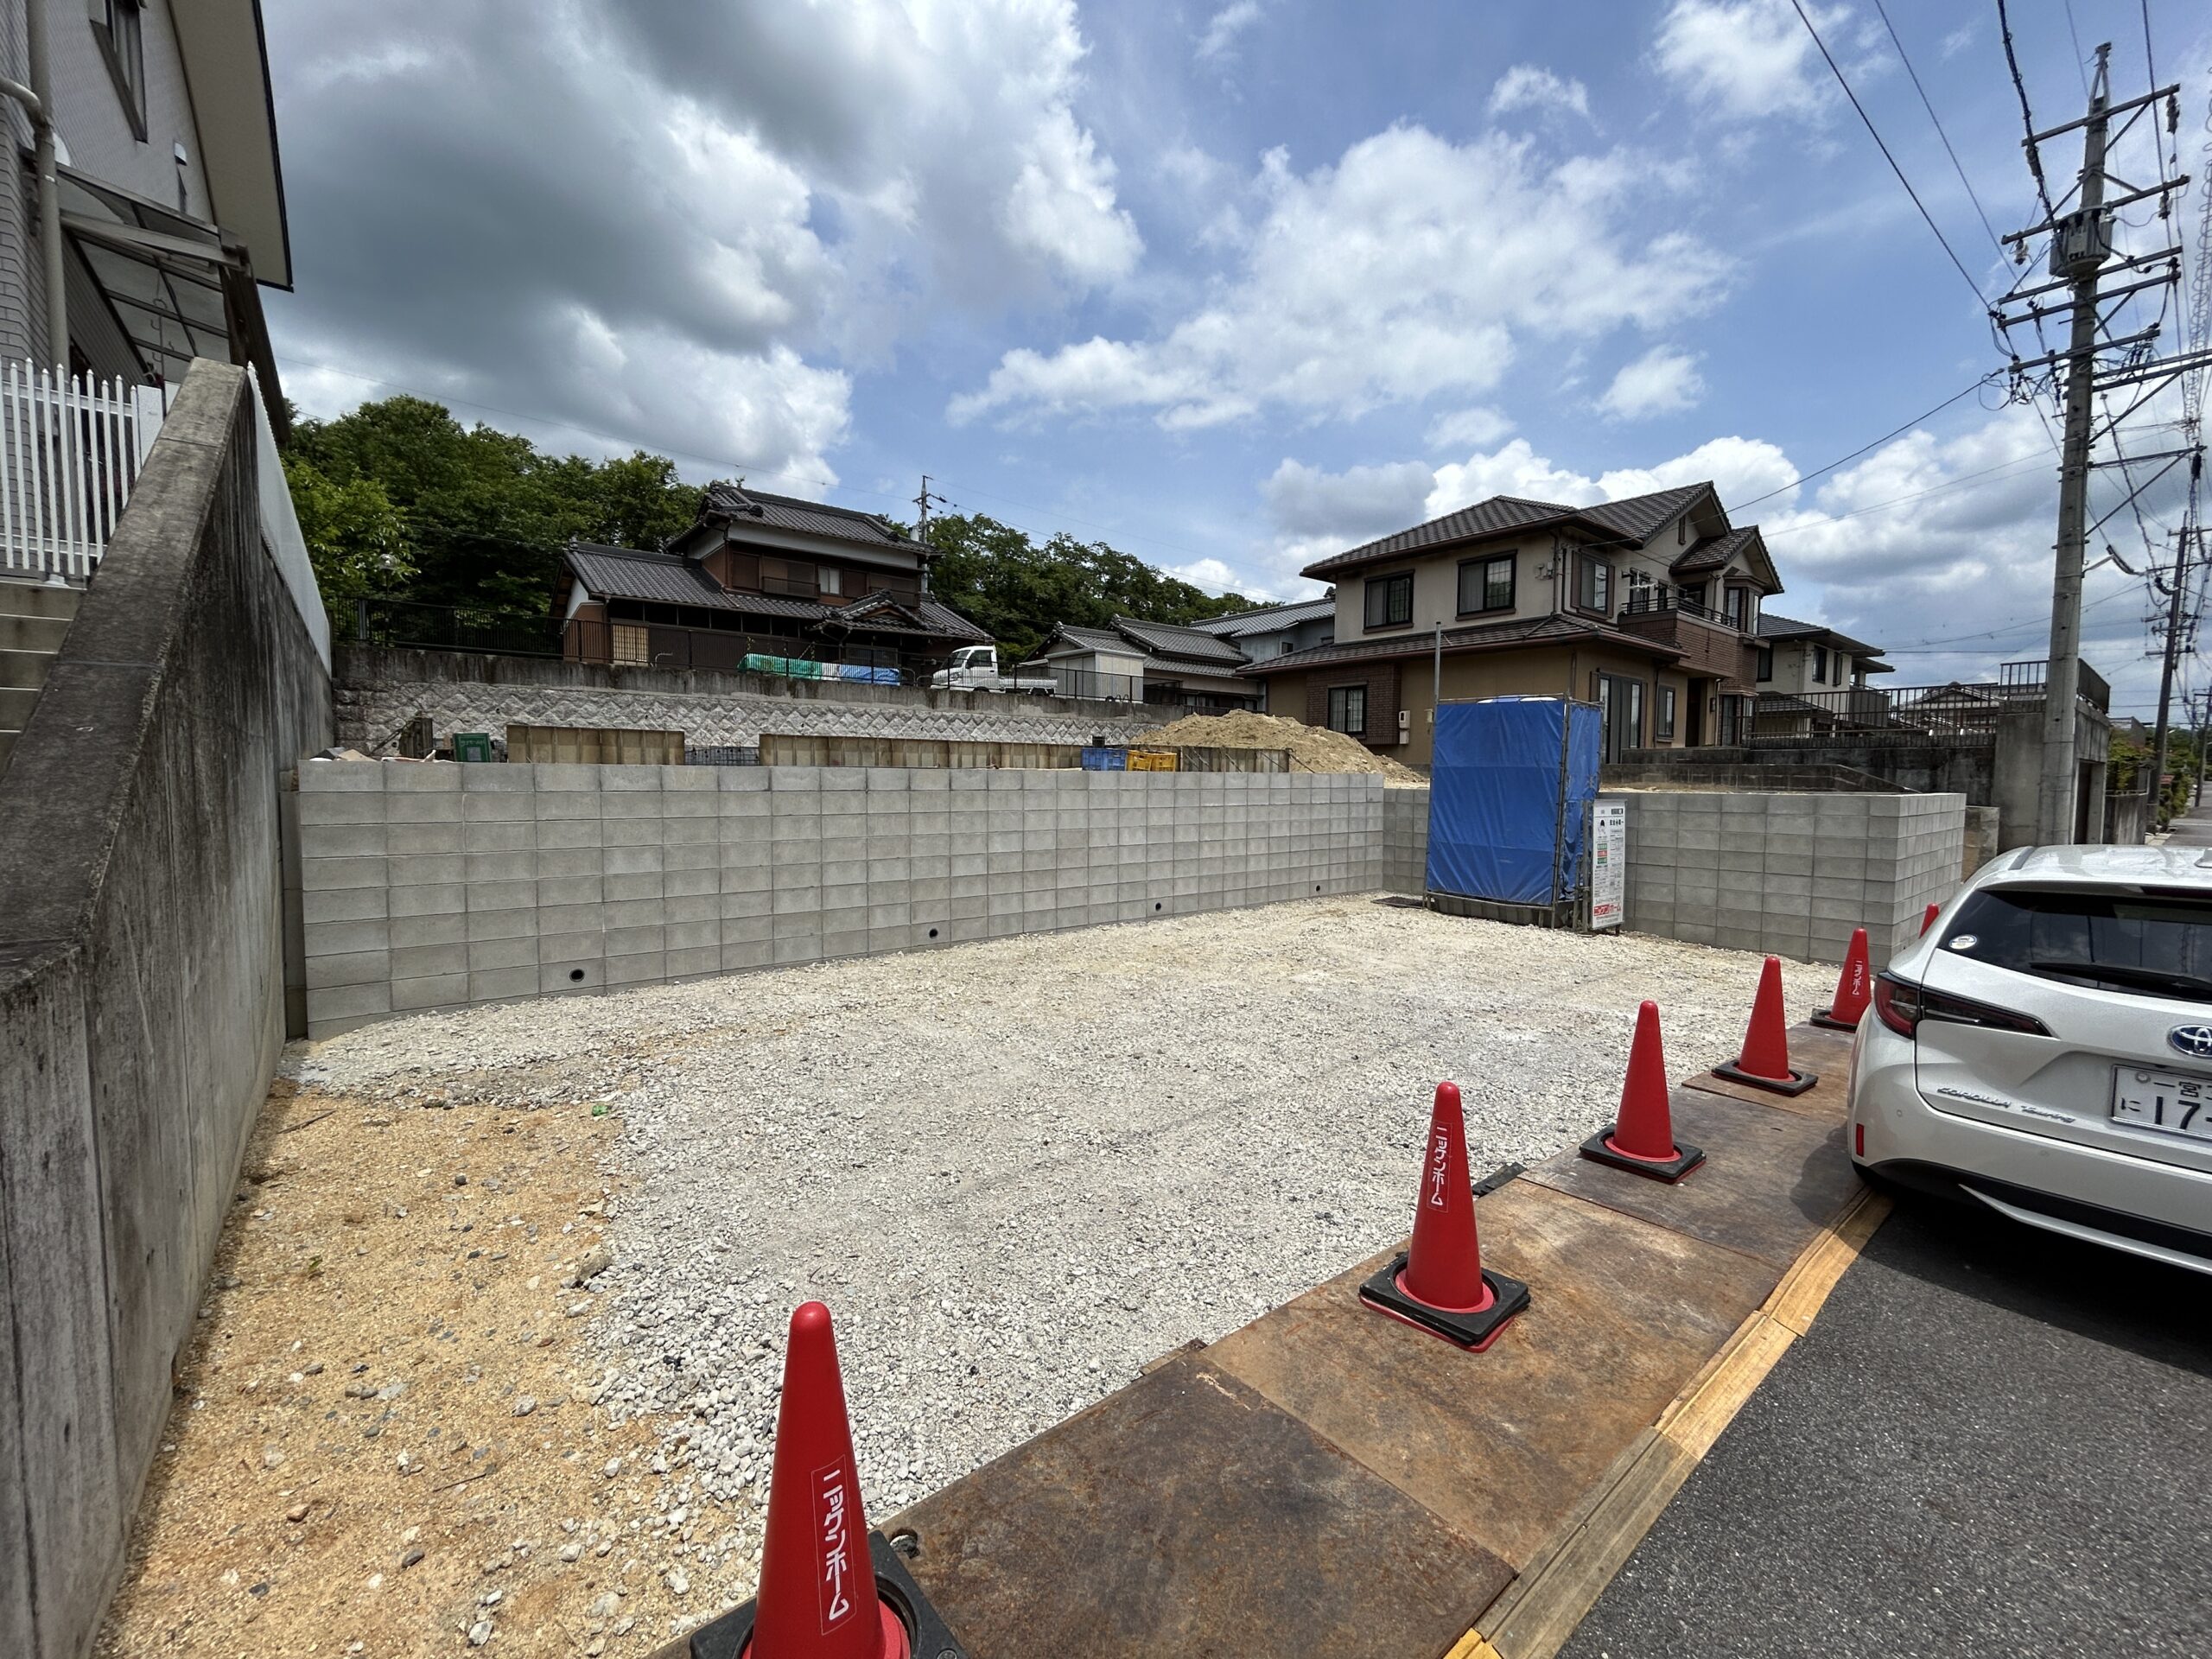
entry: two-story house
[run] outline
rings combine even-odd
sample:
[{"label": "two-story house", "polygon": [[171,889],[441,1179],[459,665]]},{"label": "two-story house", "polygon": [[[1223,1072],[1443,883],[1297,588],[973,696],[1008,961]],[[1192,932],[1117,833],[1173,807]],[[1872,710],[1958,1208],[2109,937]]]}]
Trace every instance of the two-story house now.
[{"label": "two-story house", "polygon": [[1879,646],[1871,645],[1820,624],[1804,622],[1770,613],[1759,616],[1757,637],[1756,689],[1760,695],[1796,696],[1827,695],[1866,689],[1868,676],[1892,671],[1890,664],[1878,659]]},{"label": "two-story house", "polygon": [[958,646],[988,640],[988,633],[929,595],[928,567],[937,554],[897,523],[873,514],[718,481],[706,487],[696,522],[654,551],[572,542],[564,553],[560,594],[564,656],[586,663],[726,670],[832,671],[824,677],[881,680],[927,675]]},{"label": "two-story house", "polygon": [[[51,185],[38,173],[39,124],[22,98],[3,99],[19,159],[13,188],[0,192],[0,361],[56,367],[131,385],[179,383],[194,356],[254,365],[280,433],[285,418],[257,288],[290,288],[292,268],[258,0],[0,0],[0,73],[25,90],[45,86],[55,165]],[[40,227],[50,213],[57,226],[66,340],[52,340],[48,248]],[[45,27],[33,38],[32,8]]]},{"label": "two-story house", "polygon": [[1245,672],[1268,682],[1269,711],[1346,733],[1414,766],[1429,762],[1435,701],[1508,695],[1568,696],[1604,708],[1605,753],[1715,742],[1753,692],[1760,604],[1783,587],[1757,527],[1732,525],[1713,485],[1702,483],[1584,507],[1499,496],[1306,566],[1304,575],[1336,584],[1333,643],[1251,662]]},{"label": "two-story house", "polygon": [[1247,661],[1269,658],[1334,643],[1336,602],[1333,592],[1321,598],[1257,607],[1203,620],[1192,626],[1197,629],[1235,644]]}]

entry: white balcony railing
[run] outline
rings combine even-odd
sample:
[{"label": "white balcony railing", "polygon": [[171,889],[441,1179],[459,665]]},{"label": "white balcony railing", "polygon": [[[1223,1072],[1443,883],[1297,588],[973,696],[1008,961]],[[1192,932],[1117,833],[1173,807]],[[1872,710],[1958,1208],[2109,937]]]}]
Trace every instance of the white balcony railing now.
[{"label": "white balcony railing", "polygon": [[29,362],[0,365],[0,575],[85,582],[102,555],[163,419],[162,388],[73,377],[64,385]]}]

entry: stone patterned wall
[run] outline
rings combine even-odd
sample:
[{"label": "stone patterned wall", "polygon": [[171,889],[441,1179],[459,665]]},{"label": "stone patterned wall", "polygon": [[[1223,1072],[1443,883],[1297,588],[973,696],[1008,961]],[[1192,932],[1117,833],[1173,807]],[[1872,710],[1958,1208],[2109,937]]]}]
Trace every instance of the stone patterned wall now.
[{"label": "stone patterned wall", "polygon": [[501,737],[507,724],[680,730],[692,747],[755,745],[764,730],[798,736],[842,736],[1085,744],[1098,737],[1119,745],[1174,716],[1176,709],[1126,709],[1059,699],[832,683],[780,683],[760,676],[684,671],[602,668],[544,660],[359,647],[340,647],[334,678],[339,741],[374,754],[393,753],[399,728],[417,714],[429,715],[442,742],[456,731],[480,731]]}]

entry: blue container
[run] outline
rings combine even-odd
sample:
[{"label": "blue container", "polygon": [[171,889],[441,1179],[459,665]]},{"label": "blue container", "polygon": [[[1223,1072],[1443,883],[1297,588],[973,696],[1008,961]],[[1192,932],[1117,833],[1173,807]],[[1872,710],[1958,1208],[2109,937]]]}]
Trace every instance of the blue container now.
[{"label": "blue container", "polygon": [[1081,769],[1091,771],[1126,771],[1128,767],[1128,750],[1122,747],[1084,746],[1080,752]]}]

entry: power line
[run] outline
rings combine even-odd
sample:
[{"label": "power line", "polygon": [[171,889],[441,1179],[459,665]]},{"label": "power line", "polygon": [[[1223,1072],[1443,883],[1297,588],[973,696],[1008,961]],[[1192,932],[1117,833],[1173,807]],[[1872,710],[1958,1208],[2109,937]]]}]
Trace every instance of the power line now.
[{"label": "power line", "polygon": [[2004,256],[2001,240],[1967,178],[1958,156],[1881,1],[1875,0],[1876,9],[1955,170],[1990,240],[2002,259]]},{"label": "power line", "polygon": [[2037,147],[2034,140],[2035,124],[2015,50],[2005,0],[1996,0],[2003,47],[2012,79],[2019,101],[2024,124],[2029,137],[2024,145],[2028,164],[2036,185],[2038,199],[2045,220],[2056,219],[2056,211],[2050,198]]},{"label": "power line", "polygon": [[1978,308],[1987,308],[1980,286],[1963,264],[1882,138],[1799,0],[1790,2],[1837,81],[1899,181],[1956,270],[1974,294]]},{"label": "power line", "polygon": [[1834,470],[1885,444],[1993,382],[1995,375],[1983,377],[1919,415],[1857,449],[1820,467],[1802,473],[1789,482],[1767,493],[1735,505],[1735,510],[1738,512],[1796,488],[1808,480]]}]

